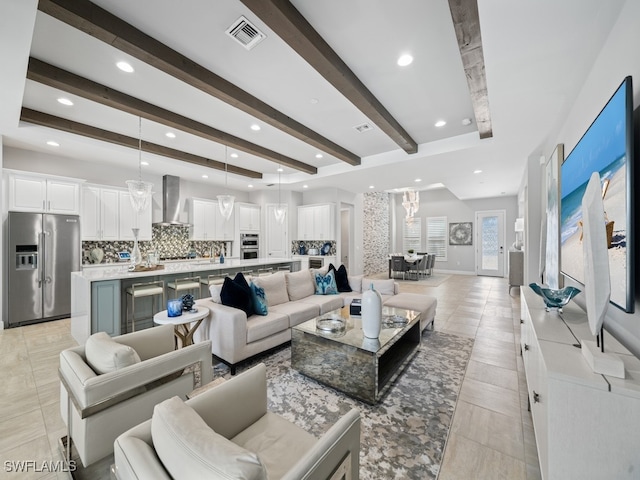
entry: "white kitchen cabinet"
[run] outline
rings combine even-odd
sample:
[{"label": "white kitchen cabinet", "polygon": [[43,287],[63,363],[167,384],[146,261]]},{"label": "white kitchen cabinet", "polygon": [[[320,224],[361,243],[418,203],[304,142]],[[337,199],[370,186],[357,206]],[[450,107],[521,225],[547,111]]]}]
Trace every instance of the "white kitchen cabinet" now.
[{"label": "white kitchen cabinet", "polygon": [[191,204],[190,212],[191,234],[191,240],[215,240],[216,230],[216,212],[218,210],[218,203],[210,200],[193,198]]},{"label": "white kitchen cabinet", "polygon": [[335,240],[335,204],[318,204],[314,205],[298,206],[298,240],[315,240],[320,241]]},{"label": "white kitchen cabinet", "polygon": [[281,224],[276,221],[275,212],[276,204],[266,204],[265,224],[266,236],[265,241],[267,256],[272,257],[289,257],[291,254],[291,246],[289,240],[288,231],[289,219],[287,206],[284,222]]},{"label": "white kitchen cabinet", "polygon": [[132,229],[139,228],[138,240],[143,241],[152,241],[152,209],[150,205],[142,213],[136,213],[131,203],[130,194],[126,189],[119,191],[119,239],[131,241],[135,239]]},{"label": "white kitchen cabinet", "polygon": [[82,201],[81,224],[82,240],[93,240],[114,241],[119,239],[119,191],[116,189],[102,188],[98,186],[91,186],[87,185],[82,188]]},{"label": "white kitchen cabinet", "polygon": [[584,312],[573,302],[563,308],[562,319],[556,311],[546,312],[542,300],[527,287],[521,287],[521,339],[522,355],[542,477],[546,480],[573,478],[636,478],[640,467],[640,435],[636,426],[640,423],[640,360],[632,355],[610,335],[605,337],[605,350],[618,353],[625,363],[626,379],[618,379],[610,376],[593,373],[576,345],[582,340],[592,340]]},{"label": "white kitchen cabinet", "polygon": [[14,173],[9,173],[9,211],[15,211],[57,213],[62,214],[80,214],[80,189],[81,181],[70,179],[37,175]]},{"label": "white kitchen cabinet", "polygon": [[260,215],[261,209],[259,205],[237,204],[238,212],[238,225],[240,233],[260,233],[261,224],[260,219]]},{"label": "white kitchen cabinet", "polygon": [[229,219],[225,219],[220,210],[218,202],[214,202],[215,204],[215,235],[214,239],[222,241],[230,241],[234,239],[235,229],[235,216],[231,215]]}]

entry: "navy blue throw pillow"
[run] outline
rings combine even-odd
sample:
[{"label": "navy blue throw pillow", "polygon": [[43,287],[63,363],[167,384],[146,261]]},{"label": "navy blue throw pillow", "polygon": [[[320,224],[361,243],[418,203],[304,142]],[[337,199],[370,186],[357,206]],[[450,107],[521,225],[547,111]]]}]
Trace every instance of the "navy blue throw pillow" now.
[{"label": "navy blue throw pillow", "polygon": [[346,268],[343,263],[336,271],[334,264],[329,264],[329,270],[334,270],[335,274],[335,279],[337,287],[338,292],[352,292],[351,288],[348,281],[348,274]]},{"label": "navy blue throw pillow", "polygon": [[229,277],[225,277],[223,285],[220,294],[222,304],[228,306],[240,309],[244,311],[249,318],[254,312],[251,290],[242,273],[239,272],[234,278],[233,280]]}]

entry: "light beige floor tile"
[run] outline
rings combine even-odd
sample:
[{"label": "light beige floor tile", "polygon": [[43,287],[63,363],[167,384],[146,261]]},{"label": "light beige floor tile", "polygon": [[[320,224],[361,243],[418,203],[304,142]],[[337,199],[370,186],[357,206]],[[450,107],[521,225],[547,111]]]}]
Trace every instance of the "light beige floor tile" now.
[{"label": "light beige floor tile", "polygon": [[465,378],[468,378],[482,382],[487,383],[518,392],[519,388],[518,376],[516,371],[481,362],[470,360],[466,371]]},{"label": "light beige floor tile", "polygon": [[446,332],[467,337],[474,338],[477,330],[477,327],[454,323],[448,322],[439,330]]},{"label": "light beige floor tile", "polygon": [[[3,465],[0,471],[0,479],[18,479],[23,480],[55,478],[50,476],[51,472],[44,468],[53,468],[52,461],[53,459],[48,440],[46,436],[40,436],[32,440],[10,449],[2,452]],[[36,462],[27,466],[24,462]]]},{"label": "light beige floor tile", "polygon": [[519,393],[514,391],[468,378],[466,378],[462,385],[459,400],[463,400],[470,403],[514,418],[520,420],[521,411],[520,404]]},{"label": "light beige floor tile", "polygon": [[41,409],[37,409],[27,412],[15,417],[0,421],[0,453],[34,440],[39,437],[47,435]]},{"label": "light beige floor tile", "polygon": [[492,328],[485,328],[480,325],[478,328],[477,336],[480,337],[490,337],[489,338],[501,340],[506,342],[515,343],[515,337],[513,331],[507,332],[503,331]]},{"label": "light beige floor tile", "polygon": [[50,404],[59,402],[60,398],[60,385],[59,380],[43,384],[37,386],[37,392],[39,400],[41,406],[49,405]]},{"label": "light beige floor tile", "polygon": [[459,313],[455,313],[448,318],[448,322],[461,324],[470,326],[474,327],[478,327],[481,319],[466,316]]},{"label": "light beige floor tile", "polygon": [[16,417],[19,417],[27,413],[35,410],[39,410],[40,406],[36,388],[32,387],[33,388],[19,389],[12,389],[12,391],[3,393],[0,397],[0,422],[9,420]]},{"label": "light beige floor tile", "polygon": [[504,454],[459,435],[451,434],[448,441],[438,480],[526,480],[526,470],[524,462]]},{"label": "light beige floor tile", "polygon": [[523,436],[521,420],[494,412],[484,408],[460,400],[456,407],[455,417],[452,426],[452,433],[463,436],[505,454],[523,461],[525,460],[523,441]]}]

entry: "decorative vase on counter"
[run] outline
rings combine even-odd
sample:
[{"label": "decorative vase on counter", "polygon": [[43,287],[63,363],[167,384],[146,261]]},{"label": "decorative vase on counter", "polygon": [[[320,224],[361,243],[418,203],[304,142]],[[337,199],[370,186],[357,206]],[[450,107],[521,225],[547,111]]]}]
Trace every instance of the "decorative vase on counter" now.
[{"label": "decorative vase on counter", "polygon": [[370,289],[363,292],[362,297],[361,316],[363,333],[365,337],[374,339],[378,338],[381,330],[382,316],[382,299],[380,293],[374,289],[373,284],[371,284]]},{"label": "decorative vase on counter", "polygon": [[130,262],[129,269],[131,271],[135,270],[136,266],[141,265],[142,261],[142,256],[138,244],[139,228],[131,228],[134,236],[134,244],[132,249]]}]

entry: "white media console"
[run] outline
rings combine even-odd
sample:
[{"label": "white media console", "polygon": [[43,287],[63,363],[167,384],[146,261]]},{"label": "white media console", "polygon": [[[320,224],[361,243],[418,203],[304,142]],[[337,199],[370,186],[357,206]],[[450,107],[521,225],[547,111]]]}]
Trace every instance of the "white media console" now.
[{"label": "white media console", "polygon": [[545,311],[543,300],[526,285],[521,290],[521,346],[542,477],[546,480],[563,479],[640,479],[640,361],[610,335],[605,334],[605,351],[618,353],[625,363],[626,379],[621,379],[593,373],[577,347],[582,339],[594,340],[588,326],[585,312],[572,302],[565,307],[563,313]]}]

